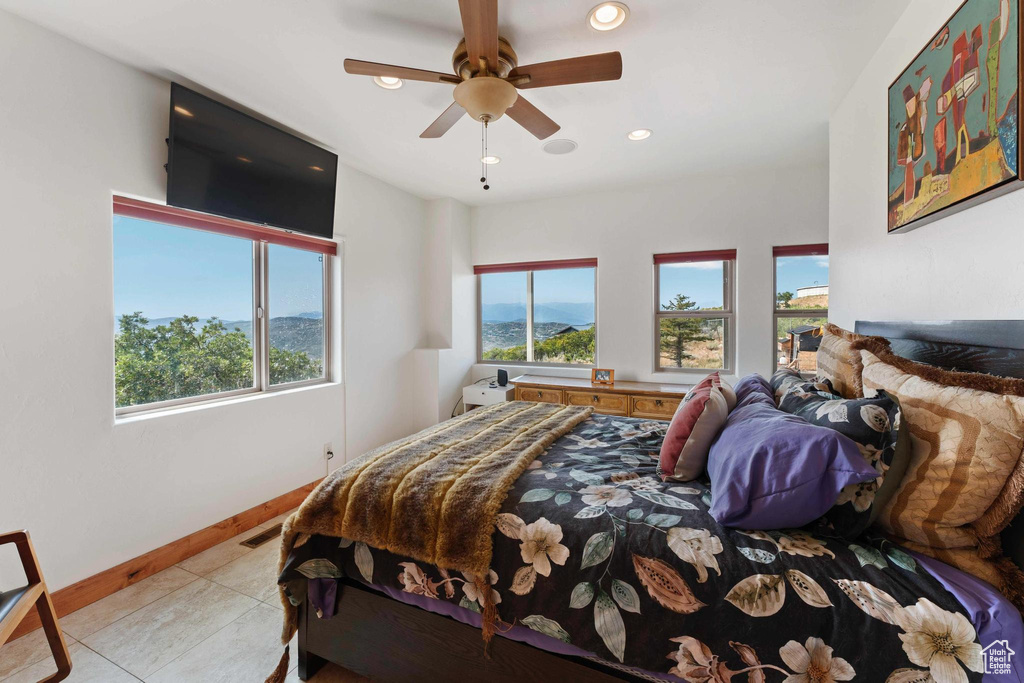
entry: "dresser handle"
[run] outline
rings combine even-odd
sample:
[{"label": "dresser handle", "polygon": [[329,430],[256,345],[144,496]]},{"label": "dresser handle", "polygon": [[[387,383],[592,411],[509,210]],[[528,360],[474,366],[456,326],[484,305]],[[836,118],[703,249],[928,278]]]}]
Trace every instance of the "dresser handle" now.
[{"label": "dresser handle", "polygon": [[655,401],[655,405],[659,407],[662,406],[662,399],[661,401],[660,399]]},{"label": "dresser handle", "polygon": [[543,396],[543,392],[539,390],[538,391],[538,398],[541,398]]},{"label": "dresser handle", "polygon": [[592,398],[593,402],[595,402],[595,403],[599,401],[599,397],[596,395],[595,394]]}]

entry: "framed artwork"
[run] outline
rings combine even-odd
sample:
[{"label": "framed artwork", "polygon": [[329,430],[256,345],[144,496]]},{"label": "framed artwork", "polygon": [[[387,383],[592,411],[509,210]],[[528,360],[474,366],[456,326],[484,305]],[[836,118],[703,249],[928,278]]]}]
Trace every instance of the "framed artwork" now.
[{"label": "framed artwork", "polygon": [[592,368],[592,376],[591,380],[593,384],[607,384],[609,385],[614,383],[614,369],[606,369]]},{"label": "framed artwork", "polygon": [[1024,186],[1024,172],[1022,168],[1020,120],[1022,115],[1021,88],[1024,63],[1021,47],[1024,25],[1021,14],[1021,0],[966,0],[888,89],[888,232],[904,232]]}]

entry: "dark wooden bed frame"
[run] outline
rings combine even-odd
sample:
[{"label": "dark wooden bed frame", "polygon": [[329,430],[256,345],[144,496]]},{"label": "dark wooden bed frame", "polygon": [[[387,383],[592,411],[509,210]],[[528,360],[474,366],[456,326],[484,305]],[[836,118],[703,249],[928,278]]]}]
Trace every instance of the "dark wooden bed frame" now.
[{"label": "dark wooden bed frame", "polygon": [[329,619],[318,619],[307,604],[300,606],[298,628],[298,672],[300,680],[307,680],[328,660],[375,681],[463,681],[514,682],[542,680],[558,683],[583,680],[601,683],[625,680],[641,680],[584,659],[562,656],[498,636],[491,639],[489,659],[485,657],[480,629],[392,599],[351,579],[340,579],[336,615]]},{"label": "dark wooden bed frame", "polygon": [[[298,639],[298,678],[308,680],[327,660],[377,681],[542,681],[553,682],[646,680],[595,661],[555,654],[498,636],[492,640],[489,659],[484,654],[480,630],[450,618],[395,601],[351,579],[340,580],[336,616],[330,619],[316,619],[307,602],[299,608]],[[899,356],[949,369],[1024,378],[1024,321],[874,322],[858,321],[855,328],[858,333],[887,337]],[[1024,566],[1024,514],[1003,535],[1004,549],[1019,565]]]}]

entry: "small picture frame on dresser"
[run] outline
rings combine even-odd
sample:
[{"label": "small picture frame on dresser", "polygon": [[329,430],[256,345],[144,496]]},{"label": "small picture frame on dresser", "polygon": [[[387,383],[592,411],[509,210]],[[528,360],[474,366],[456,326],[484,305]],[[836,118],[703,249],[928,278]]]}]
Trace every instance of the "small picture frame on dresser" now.
[{"label": "small picture frame on dresser", "polygon": [[614,384],[614,369],[607,369],[593,368],[592,371],[591,380],[592,384],[598,384],[609,385]]}]

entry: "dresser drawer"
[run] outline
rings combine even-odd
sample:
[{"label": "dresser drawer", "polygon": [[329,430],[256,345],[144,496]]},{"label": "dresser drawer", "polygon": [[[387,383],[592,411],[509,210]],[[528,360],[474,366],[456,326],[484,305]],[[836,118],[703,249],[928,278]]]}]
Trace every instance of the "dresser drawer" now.
[{"label": "dresser drawer", "polygon": [[682,399],[678,398],[662,398],[651,396],[630,396],[630,416],[634,417],[664,420],[671,420]]},{"label": "dresser drawer", "polygon": [[563,402],[562,397],[562,391],[559,389],[541,389],[529,387],[516,387],[516,399],[519,400],[559,404]]},{"label": "dresser drawer", "polygon": [[581,391],[566,391],[566,401],[567,405],[584,406],[592,406],[599,413],[626,416],[628,411],[628,396],[619,394],[607,393],[595,391],[591,392]]}]

